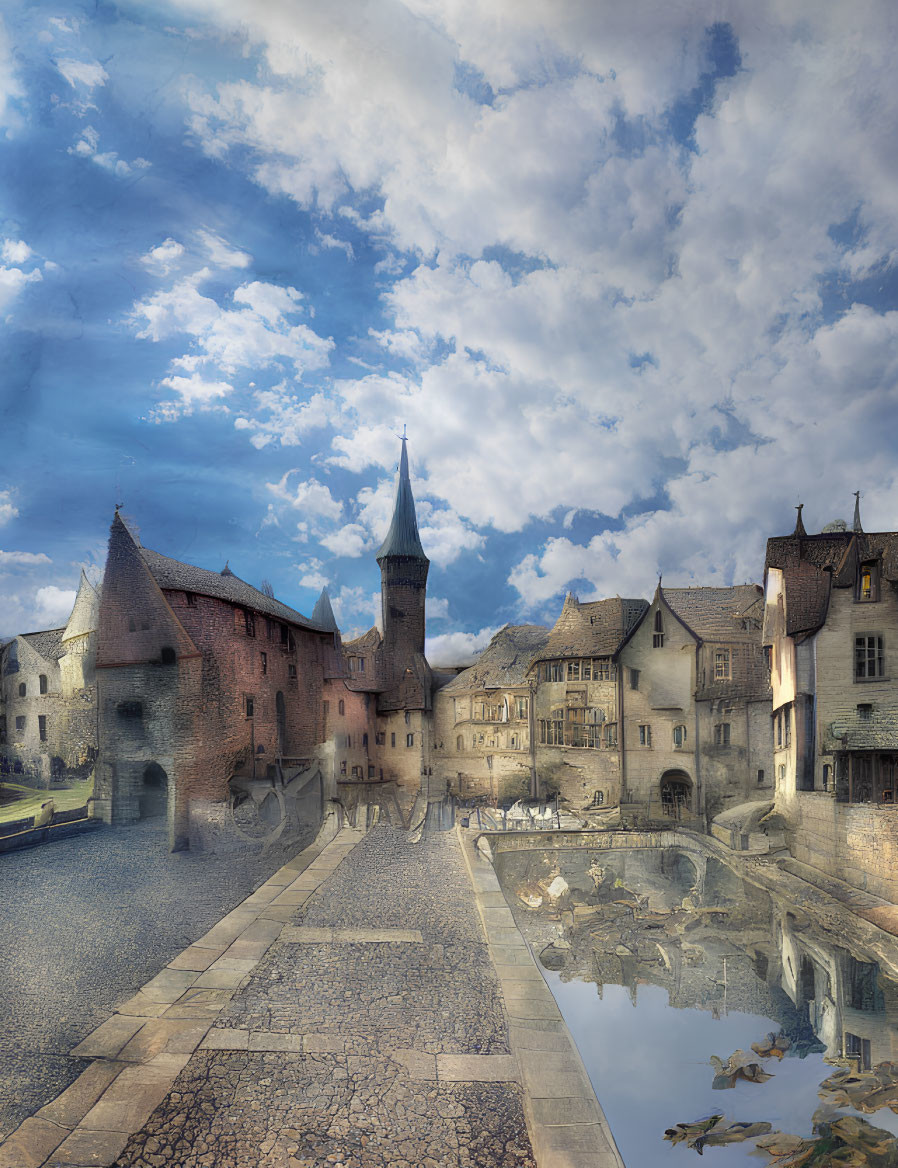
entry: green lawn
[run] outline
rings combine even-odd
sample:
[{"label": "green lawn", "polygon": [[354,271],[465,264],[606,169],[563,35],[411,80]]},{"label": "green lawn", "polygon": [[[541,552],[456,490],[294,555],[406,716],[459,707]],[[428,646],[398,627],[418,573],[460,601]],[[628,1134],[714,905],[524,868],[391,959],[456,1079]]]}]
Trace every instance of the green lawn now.
[{"label": "green lawn", "polygon": [[12,792],[18,793],[21,797],[12,801],[0,803],[0,822],[7,822],[35,815],[40,809],[41,805],[49,799],[54,801],[56,811],[71,810],[85,805],[88,798],[93,792],[93,776],[86,780],[75,782],[67,789],[48,790],[34,788],[11,782],[6,778],[0,781],[0,793],[6,795]]}]

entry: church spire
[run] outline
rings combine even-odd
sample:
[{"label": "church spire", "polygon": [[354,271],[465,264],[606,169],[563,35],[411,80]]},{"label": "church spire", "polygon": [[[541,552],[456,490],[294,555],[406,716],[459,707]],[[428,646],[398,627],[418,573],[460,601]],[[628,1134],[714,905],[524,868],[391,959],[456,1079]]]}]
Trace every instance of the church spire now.
[{"label": "church spire", "polygon": [[793,536],[803,537],[807,535],[803,522],[802,517],[803,504],[800,503],[796,506],[797,516],[795,529],[793,533]]},{"label": "church spire", "polygon": [[312,622],[331,632],[338,633],[339,629],[333,611],[327,589],[323,588],[313,610],[311,618]]},{"label": "church spire", "polygon": [[390,556],[399,556],[428,562],[420,541],[416,518],[415,506],[410,481],[406,446],[407,438],[403,433],[399,471],[399,476],[392,522],[385,539],[375,557],[378,563]]},{"label": "church spire", "polygon": [[863,533],[863,529],[861,523],[859,508],[859,501],[860,491],[854,492],[855,497],[855,501],[853,525],[853,531],[856,533]]}]

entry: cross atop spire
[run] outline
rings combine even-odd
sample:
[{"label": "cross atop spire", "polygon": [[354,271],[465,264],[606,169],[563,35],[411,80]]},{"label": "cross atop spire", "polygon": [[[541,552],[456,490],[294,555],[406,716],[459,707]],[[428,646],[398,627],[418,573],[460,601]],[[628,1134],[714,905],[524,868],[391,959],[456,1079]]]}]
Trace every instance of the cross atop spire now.
[{"label": "cross atop spire", "polygon": [[863,533],[859,510],[859,501],[860,491],[854,492],[855,498],[855,503],[853,525],[853,531],[856,533]]},{"label": "cross atop spire", "polygon": [[406,443],[407,439],[404,425],[399,470],[399,475],[393,517],[387,535],[376,556],[378,563],[390,556],[399,556],[427,561],[419,536],[414,501],[410,481]]}]

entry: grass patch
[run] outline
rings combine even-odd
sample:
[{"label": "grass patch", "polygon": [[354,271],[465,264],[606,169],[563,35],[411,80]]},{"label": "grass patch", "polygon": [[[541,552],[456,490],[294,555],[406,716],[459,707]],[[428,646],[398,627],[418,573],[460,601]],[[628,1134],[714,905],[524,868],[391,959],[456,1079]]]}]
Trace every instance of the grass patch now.
[{"label": "grass patch", "polygon": [[0,795],[5,796],[12,794],[19,796],[7,802],[4,798],[0,805],[0,823],[27,818],[36,814],[43,803],[50,799],[54,801],[56,811],[65,811],[82,807],[93,793],[94,784],[93,775],[85,780],[75,781],[66,789],[57,789],[53,790],[33,788],[4,780],[0,781]]}]

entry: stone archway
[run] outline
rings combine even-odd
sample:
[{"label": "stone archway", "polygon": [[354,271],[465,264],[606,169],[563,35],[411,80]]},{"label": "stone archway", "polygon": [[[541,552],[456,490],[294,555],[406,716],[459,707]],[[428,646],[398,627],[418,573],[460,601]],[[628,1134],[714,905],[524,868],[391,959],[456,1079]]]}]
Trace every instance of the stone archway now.
[{"label": "stone archway", "polygon": [[679,819],[692,812],[693,794],[693,784],[689,775],[684,770],[668,770],[663,773],[660,780],[660,796],[662,813],[675,819]]},{"label": "stone archway", "polygon": [[139,791],[139,819],[145,819],[166,816],[168,807],[168,777],[164,769],[157,762],[149,762],[144,769],[141,784]]}]

